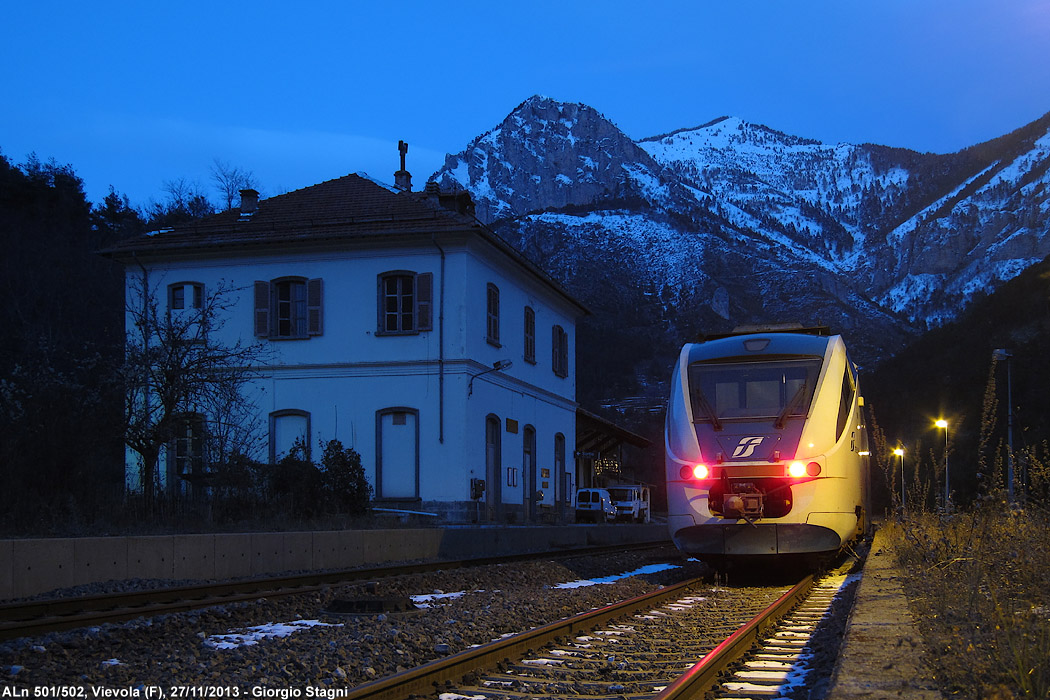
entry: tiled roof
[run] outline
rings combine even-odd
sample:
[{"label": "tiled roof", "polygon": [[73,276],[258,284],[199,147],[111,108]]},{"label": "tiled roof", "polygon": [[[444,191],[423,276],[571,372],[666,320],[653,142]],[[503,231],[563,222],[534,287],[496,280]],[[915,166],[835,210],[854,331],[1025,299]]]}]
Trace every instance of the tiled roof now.
[{"label": "tiled roof", "polygon": [[259,201],[256,210],[249,214],[233,209],[178,226],[123,241],[100,253],[118,260],[129,260],[134,256],[161,257],[245,249],[263,249],[276,246],[286,249],[290,245],[337,245],[341,242],[396,239],[456,232],[476,235],[492,244],[586,312],[583,306],[533,263],[476,219],[467,193],[398,192],[360,175],[353,174]]},{"label": "tiled roof", "polygon": [[352,174],[288,193],[259,201],[255,212],[243,215],[237,208],[168,229],[124,241],[104,251],[106,255],[121,259],[132,252],[154,254],[216,247],[221,248],[313,241],[346,239],[364,236],[406,234],[428,234],[432,232],[484,228],[475,218],[441,207],[421,193],[398,193],[359,175]]}]

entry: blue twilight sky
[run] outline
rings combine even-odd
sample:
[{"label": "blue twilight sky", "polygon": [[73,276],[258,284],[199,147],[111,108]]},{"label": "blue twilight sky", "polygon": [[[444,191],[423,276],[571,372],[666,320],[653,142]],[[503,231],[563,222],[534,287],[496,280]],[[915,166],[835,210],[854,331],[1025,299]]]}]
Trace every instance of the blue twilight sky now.
[{"label": "blue twilight sky", "polygon": [[730,115],[800,136],[831,142],[869,142],[946,153],[1007,133],[1050,111],[1050,0],[743,0],[495,2],[491,0],[371,2],[205,2],[9,1],[0,8],[0,153],[19,164],[31,153],[75,167],[93,201],[103,198],[111,185],[140,206],[163,198],[163,182],[183,178],[210,188],[209,170],[215,158],[255,173],[265,197],[360,170],[392,183],[399,138],[409,142],[408,166],[418,189],[449,152],[458,152],[534,93],[593,106],[636,140]]}]

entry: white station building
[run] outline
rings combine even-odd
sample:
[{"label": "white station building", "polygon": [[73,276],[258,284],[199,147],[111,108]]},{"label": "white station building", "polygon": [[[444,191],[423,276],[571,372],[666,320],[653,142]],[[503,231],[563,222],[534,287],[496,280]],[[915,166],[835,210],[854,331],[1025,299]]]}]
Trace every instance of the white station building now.
[{"label": "white station building", "polygon": [[[130,309],[145,287],[172,310],[191,308],[218,286],[233,290],[221,340],[264,343],[268,359],[252,384],[252,403],[258,407],[258,423],[268,434],[253,459],[276,463],[299,437],[314,447],[335,438],[359,452],[379,506],[433,512],[455,521],[522,522],[564,519],[577,483],[573,459],[576,442],[575,325],[587,310],[546,274],[474,218],[470,195],[442,193],[432,183],[421,193],[387,187],[364,176],[350,175],[261,201],[253,190],[243,190],[240,208],[124,242],[105,253],[125,265]],[[207,464],[207,456],[189,454],[205,443],[198,433],[209,430],[209,417],[203,414],[186,421],[186,434],[166,450],[159,467],[162,490],[185,489],[187,463]],[[140,488],[141,465],[135,452],[128,453],[128,488]],[[472,498],[472,480],[485,480],[484,493],[476,500]]]}]

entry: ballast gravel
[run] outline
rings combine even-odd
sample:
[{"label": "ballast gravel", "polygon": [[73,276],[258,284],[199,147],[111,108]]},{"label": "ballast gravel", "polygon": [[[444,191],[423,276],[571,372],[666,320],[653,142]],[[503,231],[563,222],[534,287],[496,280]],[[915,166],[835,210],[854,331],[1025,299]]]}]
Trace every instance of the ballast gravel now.
[{"label": "ballast gravel", "polygon": [[[314,593],[223,606],[0,643],[0,686],[84,688],[86,698],[99,688],[131,689],[134,697],[147,697],[148,688],[189,689],[199,697],[202,689],[215,689],[210,696],[265,697],[268,690],[293,688],[317,690],[347,688],[401,671],[487,642],[653,590],[657,587],[704,574],[703,566],[665,552],[656,559],[650,551],[555,561],[533,561],[403,576],[328,588]],[[335,600],[408,597],[419,596],[419,609],[403,613],[352,615],[326,613]],[[674,561],[675,567],[597,585],[557,588],[559,584],[635,571],[655,561]]]}]

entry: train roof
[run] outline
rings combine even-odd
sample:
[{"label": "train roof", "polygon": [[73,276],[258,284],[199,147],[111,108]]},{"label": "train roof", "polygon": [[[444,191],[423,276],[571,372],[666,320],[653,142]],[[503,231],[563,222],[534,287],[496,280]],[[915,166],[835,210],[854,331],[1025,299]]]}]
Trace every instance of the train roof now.
[{"label": "train roof", "polygon": [[728,334],[686,346],[689,362],[727,358],[738,358],[742,360],[771,355],[784,356],[805,355],[823,357],[830,343],[842,343],[841,336],[832,334],[825,327],[820,333],[805,332],[805,329],[779,330]]},{"label": "train roof", "polygon": [[791,333],[822,336],[830,336],[831,332],[829,326],[804,326],[799,323],[781,323],[779,324],[766,324],[744,325],[738,326],[728,333],[702,334],[698,340],[700,342],[744,335],[779,333]]}]

